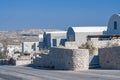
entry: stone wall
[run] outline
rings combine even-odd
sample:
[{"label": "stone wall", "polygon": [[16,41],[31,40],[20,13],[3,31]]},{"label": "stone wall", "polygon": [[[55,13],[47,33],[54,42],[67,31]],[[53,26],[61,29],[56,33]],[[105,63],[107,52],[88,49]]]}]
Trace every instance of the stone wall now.
[{"label": "stone wall", "polygon": [[106,68],[111,69],[109,68],[116,69],[120,69],[120,45],[119,47],[107,48],[105,48],[99,49],[99,59],[101,68]]},{"label": "stone wall", "polygon": [[[115,39],[113,40],[105,40],[101,41],[93,40],[95,41],[90,41],[93,45],[93,46],[95,49],[93,53],[94,55],[98,55],[98,49],[101,48],[109,47],[118,46],[119,45],[120,47],[120,39]],[[73,49],[78,49],[78,47],[79,47],[83,44],[85,43],[81,42],[66,42],[65,45],[66,48]]]},{"label": "stone wall", "polygon": [[17,65],[15,66],[23,65],[27,65],[32,64],[32,60],[30,59],[19,60],[21,59],[17,60],[16,60],[12,58],[10,60],[4,59],[0,59],[0,65]]},{"label": "stone wall", "polygon": [[32,60],[16,60],[15,63],[16,66],[27,65],[32,64]]},{"label": "stone wall", "polygon": [[0,59],[0,65],[8,65],[8,60],[6,59]]},{"label": "stone wall", "polygon": [[68,41],[66,42],[65,43],[65,47],[71,49],[78,49],[79,45],[80,47],[82,43],[73,41]]},{"label": "stone wall", "polygon": [[97,41],[92,41],[93,45],[95,48],[95,50],[93,54],[98,55],[98,49],[101,48],[111,47],[120,46],[120,39],[114,39],[112,40]]},{"label": "stone wall", "polygon": [[89,54],[88,50],[84,49],[73,49],[57,48],[51,48],[49,54],[46,55],[46,54],[40,56],[33,60],[33,64],[36,66],[44,67],[48,67],[56,69],[69,70],[73,70],[77,71],[82,70],[87,70],[89,66]]}]

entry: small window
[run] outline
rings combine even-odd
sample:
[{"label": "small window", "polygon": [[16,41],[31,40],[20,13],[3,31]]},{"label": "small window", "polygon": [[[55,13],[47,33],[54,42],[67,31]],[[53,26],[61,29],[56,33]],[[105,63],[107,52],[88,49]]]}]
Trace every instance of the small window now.
[{"label": "small window", "polygon": [[114,21],[114,29],[117,30],[117,23],[118,22]]},{"label": "small window", "polygon": [[55,39],[53,39],[53,46],[57,46],[57,40]]}]

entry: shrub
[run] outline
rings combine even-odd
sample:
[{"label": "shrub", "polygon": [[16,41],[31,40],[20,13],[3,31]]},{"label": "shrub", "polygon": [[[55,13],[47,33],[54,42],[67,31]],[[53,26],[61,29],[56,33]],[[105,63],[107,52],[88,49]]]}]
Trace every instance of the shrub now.
[{"label": "shrub", "polygon": [[106,44],[106,46],[107,48],[112,47],[114,47],[119,46],[118,42],[114,43],[112,43],[108,41]]},{"label": "shrub", "polygon": [[0,52],[0,59],[6,59],[7,56],[6,53],[2,52]]},{"label": "shrub", "polygon": [[80,49],[88,49],[91,56],[92,55],[94,54],[95,47],[94,47],[92,42],[90,41],[86,42],[86,43],[81,45],[79,48]]}]

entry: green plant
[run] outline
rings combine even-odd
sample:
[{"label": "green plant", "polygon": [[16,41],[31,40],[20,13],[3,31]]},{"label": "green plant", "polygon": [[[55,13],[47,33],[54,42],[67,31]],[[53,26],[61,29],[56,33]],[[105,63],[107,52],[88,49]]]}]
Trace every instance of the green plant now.
[{"label": "green plant", "polygon": [[5,52],[4,54],[4,50],[2,53],[0,50],[0,59],[6,59],[7,56]]},{"label": "green plant", "polygon": [[119,46],[118,42],[114,43],[112,43],[108,41],[106,44],[106,46],[107,48],[112,47],[114,47]]},{"label": "green plant", "polygon": [[79,48],[80,49],[88,49],[91,56],[92,55],[94,54],[95,47],[94,47],[92,42],[90,41],[86,42],[86,43],[81,45]]},{"label": "green plant", "polygon": [[112,43],[112,47],[119,46],[119,44],[118,43],[114,43],[113,45]]},{"label": "green plant", "polygon": [[107,49],[109,47],[111,47],[111,43],[108,41],[106,44]]}]

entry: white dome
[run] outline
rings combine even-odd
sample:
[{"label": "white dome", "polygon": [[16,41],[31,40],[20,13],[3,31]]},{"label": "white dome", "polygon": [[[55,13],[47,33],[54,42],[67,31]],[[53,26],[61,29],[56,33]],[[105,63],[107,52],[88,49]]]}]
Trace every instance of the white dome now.
[{"label": "white dome", "polygon": [[115,14],[111,16],[109,22],[108,21],[108,26],[107,33],[110,34],[120,34],[120,14]]}]

